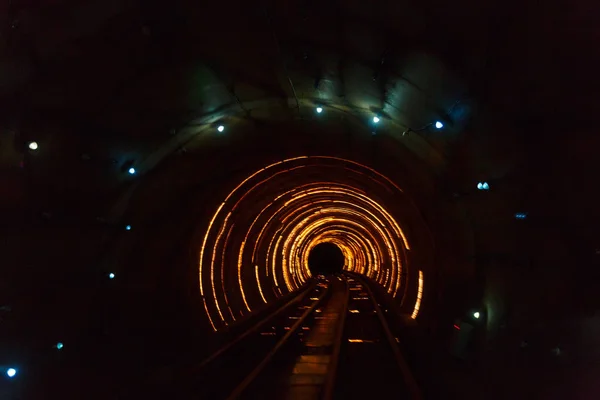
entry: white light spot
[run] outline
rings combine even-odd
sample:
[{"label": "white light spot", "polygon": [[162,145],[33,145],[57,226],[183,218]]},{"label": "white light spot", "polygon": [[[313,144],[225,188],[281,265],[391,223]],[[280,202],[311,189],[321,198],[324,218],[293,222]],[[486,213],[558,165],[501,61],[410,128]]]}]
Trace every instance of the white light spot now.
[{"label": "white light spot", "polygon": [[474,312],[473,315],[474,318],[479,319],[481,315],[480,316],[480,312]]},{"label": "white light spot", "polygon": [[38,145],[37,142],[33,141],[29,143],[28,146],[30,150],[36,150],[38,149]]},{"label": "white light spot", "polygon": [[323,109],[322,107],[317,107],[316,110],[317,113],[322,113]]},{"label": "white light spot", "polygon": [[561,350],[558,346],[553,349],[552,348],[552,353],[557,356],[559,356],[561,354]]},{"label": "white light spot", "polygon": [[439,129],[443,128],[444,124],[440,121],[436,121],[435,123],[435,127],[438,129]]},{"label": "white light spot", "polygon": [[378,116],[374,116],[373,118],[373,122],[376,123],[380,122],[380,118]]},{"label": "white light spot", "polygon": [[12,378],[16,375],[17,371],[15,368],[8,368],[6,372],[6,375],[10,378]]},{"label": "white light spot", "polygon": [[219,125],[217,129],[219,132],[223,132],[224,130],[225,129],[223,125]]},{"label": "white light spot", "polygon": [[134,175],[136,172],[135,168],[131,167],[132,168],[129,168],[128,172],[130,173],[128,174]]},{"label": "white light spot", "polygon": [[480,181],[477,185],[477,189],[481,190],[483,189],[483,185]]},{"label": "white light spot", "polygon": [[111,272],[112,273],[109,273],[108,277],[110,278],[108,279],[113,279],[115,278],[115,274]]}]

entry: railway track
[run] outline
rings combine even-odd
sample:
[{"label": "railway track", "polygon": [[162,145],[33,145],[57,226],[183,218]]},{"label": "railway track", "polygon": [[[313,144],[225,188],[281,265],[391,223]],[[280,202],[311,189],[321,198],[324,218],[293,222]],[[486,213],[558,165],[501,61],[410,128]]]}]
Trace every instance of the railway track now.
[{"label": "railway track", "polygon": [[302,333],[302,338],[278,353],[271,353],[238,385],[233,390],[226,400],[243,399],[312,399],[317,400],[383,398],[421,399],[421,393],[398,347],[397,339],[391,333],[385,315],[386,310],[382,310],[369,288],[363,281],[353,277],[344,275],[331,279],[330,289],[331,293],[315,312],[314,320],[310,329]]},{"label": "railway track", "polygon": [[187,368],[177,379],[142,396],[147,399],[202,399],[219,400],[250,399],[272,400],[289,399],[311,399],[318,400],[380,398],[421,399],[421,394],[399,350],[396,339],[391,333],[386,320],[385,311],[378,304],[368,286],[356,276],[340,275],[325,279],[284,305],[240,336],[192,368]]},{"label": "railway track", "polygon": [[391,332],[386,317],[387,311],[378,304],[370,288],[362,280],[355,278],[348,278],[350,287],[350,296],[348,304],[348,313],[343,331],[342,339],[339,343],[340,349],[339,354],[340,362],[336,372],[336,377],[334,385],[323,398],[324,400],[339,399],[391,398],[398,399],[421,399],[422,395],[414,378],[399,349],[398,340]]},{"label": "railway track", "polygon": [[327,281],[321,281],[314,284],[250,327],[241,334],[199,362],[171,366],[154,373],[152,377],[121,391],[116,399],[123,400],[143,398],[147,400],[162,399],[225,399],[236,385],[271,351],[281,342],[289,342],[293,332],[303,331],[304,324],[310,323],[310,317],[330,293]]}]

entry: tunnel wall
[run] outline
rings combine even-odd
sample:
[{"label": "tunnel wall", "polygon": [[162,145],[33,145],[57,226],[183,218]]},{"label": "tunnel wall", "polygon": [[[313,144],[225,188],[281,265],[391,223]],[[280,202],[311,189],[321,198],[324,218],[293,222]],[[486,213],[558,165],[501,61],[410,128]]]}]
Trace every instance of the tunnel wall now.
[{"label": "tunnel wall", "polygon": [[[190,150],[186,154],[175,155],[164,161],[160,168],[144,179],[145,183],[137,189],[129,204],[126,219],[134,225],[154,230],[147,234],[147,239],[135,238],[134,229],[126,234],[130,240],[140,240],[129,264],[132,272],[127,275],[143,278],[132,285],[151,294],[157,282],[166,280],[159,277],[164,266],[157,265],[163,256],[157,257],[155,253],[161,247],[151,241],[159,243],[164,235],[158,233],[161,225],[157,222],[144,221],[148,215],[159,220],[161,214],[168,215],[176,209],[180,210],[182,217],[173,217],[172,228],[167,228],[169,240],[176,236],[172,231],[178,225],[177,218],[186,219],[186,227],[195,223],[195,228],[190,227],[193,238],[186,247],[186,253],[181,255],[188,272],[178,274],[190,278],[186,281],[170,278],[192,300],[197,294],[197,288],[192,277],[196,260],[195,250],[211,209],[216,207],[219,192],[224,197],[226,190],[216,186],[227,186],[227,182],[239,181],[253,165],[258,168],[267,163],[254,160],[245,166],[242,160],[218,170],[209,167],[212,158],[206,159],[203,154],[219,155],[221,143],[216,143],[214,148],[202,151]],[[416,249],[408,254],[411,282],[403,310],[410,314],[413,310],[416,293],[418,269],[425,271],[427,282],[423,311],[426,316],[428,308],[435,308],[444,292],[437,291],[440,279],[445,282],[465,280],[469,273],[466,263],[449,262],[450,259],[459,259],[463,256],[450,257],[456,246],[464,246],[466,241],[450,242],[439,250],[432,251],[433,232],[426,229],[426,218],[433,218],[429,223],[437,223],[436,218],[441,220],[439,231],[449,240],[456,237],[449,229],[459,216],[451,207],[446,208],[457,215],[447,217],[446,211],[430,212],[440,205],[430,198],[434,192],[427,188],[427,175],[418,175],[419,171],[404,160],[393,157],[382,146],[377,151],[376,161],[369,160],[383,172],[387,172],[411,194],[415,194],[414,203],[421,202],[429,206],[422,211],[417,208],[423,204],[415,204],[405,210],[394,210],[401,215],[409,216],[413,221],[405,226]],[[346,133],[336,139],[329,136],[320,137],[314,126],[308,125],[310,133],[304,145],[308,152],[323,147],[335,149],[334,154],[362,159],[364,155],[356,157],[351,152],[363,150],[360,137],[350,136],[349,149],[340,144],[341,138],[349,138]],[[269,143],[269,154],[279,154],[278,158],[300,154],[297,143],[291,148],[285,139],[280,139],[281,145],[272,140],[261,140],[261,143]],[[280,131],[288,135],[300,135],[292,132],[289,126],[275,124],[271,127],[267,124],[265,129]],[[239,146],[240,152],[230,147],[226,150],[233,159],[243,160],[244,144]],[[188,202],[199,205],[190,218],[182,204]],[[438,258],[446,261],[439,271],[434,263]],[[431,322],[436,318],[429,316]],[[269,156],[270,161],[277,159]]]}]

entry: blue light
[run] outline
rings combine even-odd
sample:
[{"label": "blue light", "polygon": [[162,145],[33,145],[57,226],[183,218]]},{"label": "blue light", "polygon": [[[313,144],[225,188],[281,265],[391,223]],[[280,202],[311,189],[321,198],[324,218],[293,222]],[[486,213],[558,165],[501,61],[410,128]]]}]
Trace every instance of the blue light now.
[{"label": "blue light", "polygon": [[527,215],[527,213],[516,213],[515,216],[516,219],[520,219],[521,220],[526,219]]},{"label": "blue light", "polygon": [[435,128],[439,129],[443,128],[444,124],[440,121],[436,121],[435,124]]},{"label": "blue light", "polygon": [[115,274],[111,272],[112,273],[109,273],[108,277],[110,278],[108,279],[113,279],[115,278]]},{"label": "blue light", "polygon": [[8,368],[6,372],[6,374],[9,378],[13,378],[17,373],[17,370],[14,368]]},{"label": "blue light", "polygon": [[56,345],[56,348],[59,350],[61,350],[64,346],[62,342],[58,342]]},{"label": "blue light", "polygon": [[128,232],[129,231],[131,230],[131,225],[126,225],[125,228]]},{"label": "blue light", "polygon": [[128,174],[134,175],[136,172],[135,168],[131,167],[132,168],[129,168],[128,172],[130,173]]},{"label": "blue light", "polygon": [[487,182],[484,182],[483,185],[483,189],[485,190],[489,190],[489,186]]},{"label": "blue light", "polygon": [[483,190],[483,185],[480,181],[477,185],[477,189],[482,190]]}]

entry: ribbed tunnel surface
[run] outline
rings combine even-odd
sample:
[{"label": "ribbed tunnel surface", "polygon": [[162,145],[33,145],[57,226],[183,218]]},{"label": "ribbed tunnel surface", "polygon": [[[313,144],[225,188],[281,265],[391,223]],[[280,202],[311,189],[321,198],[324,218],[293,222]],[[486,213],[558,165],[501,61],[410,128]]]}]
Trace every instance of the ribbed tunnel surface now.
[{"label": "ribbed tunnel surface", "polygon": [[[517,398],[512,387],[529,386],[529,397],[571,396],[581,388],[583,398],[594,398],[595,376],[588,366],[599,359],[588,350],[598,347],[598,223],[596,180],[597,63],[593,59],[597,27],[589,4],[579,1],[534,8],[508,2],[442,1],[394,2],[271,0],[256,2],[225,0],[216,2],[135,0],[16,0],[0,2],[0,254],[0,369],[8,396],[106,399],[143,377],[170,376],[185,369],[316,283],[309,257],[318,245],[336,245],[344,255],[344,268],[368,279],[380,304],[370,309],[396,312],[414,364],[447,382],[438,397]],[[294,312],[279,315],[277,339],[305,309],[294,306]],[[360,333],[364,315],[358,305],[348,322]],[[251,339],[263,346],[273,332],[264,330]],[[466,371],[450,357],[463,357],[475,367]],[[309,296],[300,307],[313,307]]]},{"label": "ribbed tunnel surface", "polygon": [[383,285],[391,296],[404,298],[408,279],[413,278],[419,272],[409,272],[406,253],[410,250],[409,240],[390,210],[390,206],[402,202],[403,193],[401,188],[387,177],[372,168],[354,161],[332,156],[300,156],[273,163],[249,175],[231,191],[213,214],[201,244],[199,259],[200,291],[206,312],[214,330],[234,322],[260,305],[297,290],[303,286],[312,275],[309,266],[309,255],[318,244],[331,243],[339,247],[345,259],[345,270],[362,274]]}]

